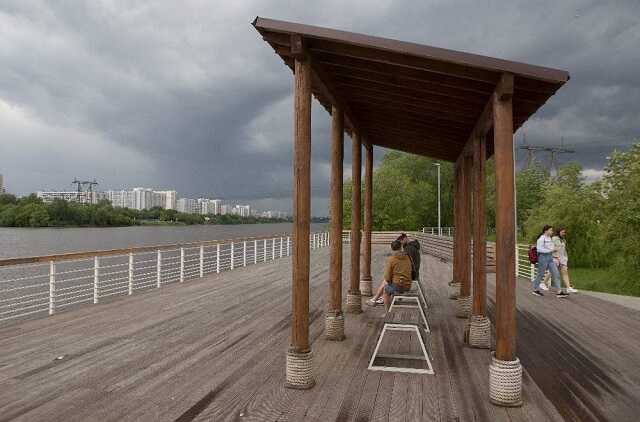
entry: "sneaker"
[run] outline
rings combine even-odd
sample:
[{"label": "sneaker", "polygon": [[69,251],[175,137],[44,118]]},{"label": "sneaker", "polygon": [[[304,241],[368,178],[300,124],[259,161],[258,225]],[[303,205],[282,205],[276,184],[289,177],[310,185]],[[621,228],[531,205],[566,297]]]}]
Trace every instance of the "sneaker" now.
[{"label": "sneaker", "polygon": [[537,296],[542,297],[544,296],[544,294],[538,290],[534,290],[533,292],[532,290],[532,294]]},{"label": "sneaker", "polygon": [[369,299],[368,301],[367,299],[365,303],[369,306],[374,306],[375,308],[376,304],[376,301],[372,300],[374,299]]},{"label": "sneaker", "polygon": [[374,302],[379,305],[383,305],[384,303],[384,299],[381,297],[380,297]]},{"label": "sneaker", "polygon": [[541,289],[545,291],[548,291],[549,289],[549,288],[545,283],[541,283],[540,286]]},{"label": "sneaker", "polygon": [[559,298],[568,298],[569,296],[569,294],[565,292],[560,292],[556,294],[556,297]]},{"label": "sneaker", "polygon": [[567,288],[567,292],[570,293],[577,293],[578,291],[578,290],[572,287],[568,287],[570,288]]}]

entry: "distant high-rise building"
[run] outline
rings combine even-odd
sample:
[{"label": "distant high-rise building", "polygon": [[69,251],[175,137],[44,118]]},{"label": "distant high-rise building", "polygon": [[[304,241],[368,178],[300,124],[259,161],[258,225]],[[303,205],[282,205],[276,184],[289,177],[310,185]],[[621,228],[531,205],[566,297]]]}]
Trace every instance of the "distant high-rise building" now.
[{"label": "distant high-rise building", "polygon": [[177,207],[177,192],[174,190],[169,190],[165,191],[152,191],[152,202],[154,207],[159,207],[164,209],[168,209],[175,210]]},{"label": "distant high-rise building", "polygon": [[199,198],[197,201],[200,207],[200,213],[204,215],[212,214],[217,215],[221,213],[221,209],[222,201],[218,199]]},{"label": "distant high-rise building", "polygon": [[196,214],[200,213],[200,207],[197,200],[193,199],[185,198],[181,198],[177,200],[177,211],[184,213]]},{"label": "distant high-rise building", "polygon": [[116,191],[112,190],[104,192],[106,199],[111,202],[113,207],[130,208],[134,208],[133,191],[121,190]]},{"label": "distant high-rise building", "polygon": [[148,188],[137,187],[133,189],[133,208],[139,210],[149,209],[153,207],[153,191]]},{"label": "distant high-rise building", "polygon": [[77,202],[85,204],[96,204],[100,196],[98,192],[76,191],[38,191],[36,193],[37,197],[48,203],[53,201],[57,199],[63,200],[71,202]]},{"label": "distant high-rise building", "polygon": [[242,217],[249,217],[251,214],[251,207],[248,205],[235,205],[231,211],[232,214],[234,214],[238,215]]},{"label": "distant high-rise building", "polygon": [[1,173],[0,175],[0,194],[5,193],[6,191],[6,189],[4,185],[3,175]]}]

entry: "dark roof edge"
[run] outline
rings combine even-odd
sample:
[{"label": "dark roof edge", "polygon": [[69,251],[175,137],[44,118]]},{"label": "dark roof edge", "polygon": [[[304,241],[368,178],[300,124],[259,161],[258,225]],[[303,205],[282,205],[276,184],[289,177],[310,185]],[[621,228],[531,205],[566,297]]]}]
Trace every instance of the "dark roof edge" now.
[{"label": "dark roof edge", "polygon": [[485,56],[409,42],[332,29],[297,23],[264,18],[257,16],[252,24],[257,30],[261,30],[284,33],[294,33],[313,38],[345,43],[392,52],[435,60],[497,72],[505,72],[512,73],[517,76],[539,80],[562,85],[570,79],[569,73],[563,70]]}]

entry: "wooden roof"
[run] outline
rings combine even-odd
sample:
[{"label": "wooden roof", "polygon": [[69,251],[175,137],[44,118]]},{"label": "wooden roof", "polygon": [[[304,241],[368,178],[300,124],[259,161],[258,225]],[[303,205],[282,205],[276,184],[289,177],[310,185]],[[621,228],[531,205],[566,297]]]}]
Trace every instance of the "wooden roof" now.
[{"label": "wooden roof", "polygon": [[569,78],[569,73],[565,71],[417,44],[318,27],[257,17],[252,24],[290,68],[294,69],[294,51],[302,49],[311,61],[313,72],[313,94],[329,112],[333,104],[343,108],[348,128],[359,132],[367,143],[450,161],[455,161],[482,118],[488,114],[486,108],[504,73],[513,75],[513,97],[514,130],[518,128],[548,100]]}]

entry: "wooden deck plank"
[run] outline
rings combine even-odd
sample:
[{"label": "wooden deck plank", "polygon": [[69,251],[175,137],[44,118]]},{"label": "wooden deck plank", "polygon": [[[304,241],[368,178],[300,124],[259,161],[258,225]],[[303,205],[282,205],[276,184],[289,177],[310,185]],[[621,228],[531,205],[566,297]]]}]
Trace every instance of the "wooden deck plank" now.
[{"label": "wooden deck plank", "polygon": [[[295,421],[398,420],[445,421],[454,420],[531,421],[546,420],[625,420],[640,413],[640,364],[636,358],[640,351],[640,313],[592,297],[574,295],[565,303],[553,297],[536,298],[529,294],[526,281],[518,284],[518,355],[524,364],[524,407],[513,409],[498,408],[488,403],[488,377],[489,351],[465,348],[462,344],[462,320],[454,318],[454,302],[447,298],[446,283],[450,278],[451,265],[425,255],[422,284],[428,297],[431,333],[428,337],[436,375],[426,376],[372,372],[366,369],[385,315],[382,307],[366,308],[362,315],[346,315],[346,341],[337,343],[322,339],[327,280],[328,249],[312,251],[311,280],[311,336],[315,358],[316,387],[308,391],[284,390],[284,353],[288,347],[290,304],[290,259],[252,266],[154,290],[102,304],[83,307],[48,318],[21,322],[0,328],[0,420],[86,421],[154,420],[165,421],[217,420]],[[373,246],[373,280],[380,280],[386,247]],[[396,350],[415,351],[410,339],[396,342]],[[488,286],[490,299],[496,289],[490,275]]]}]

